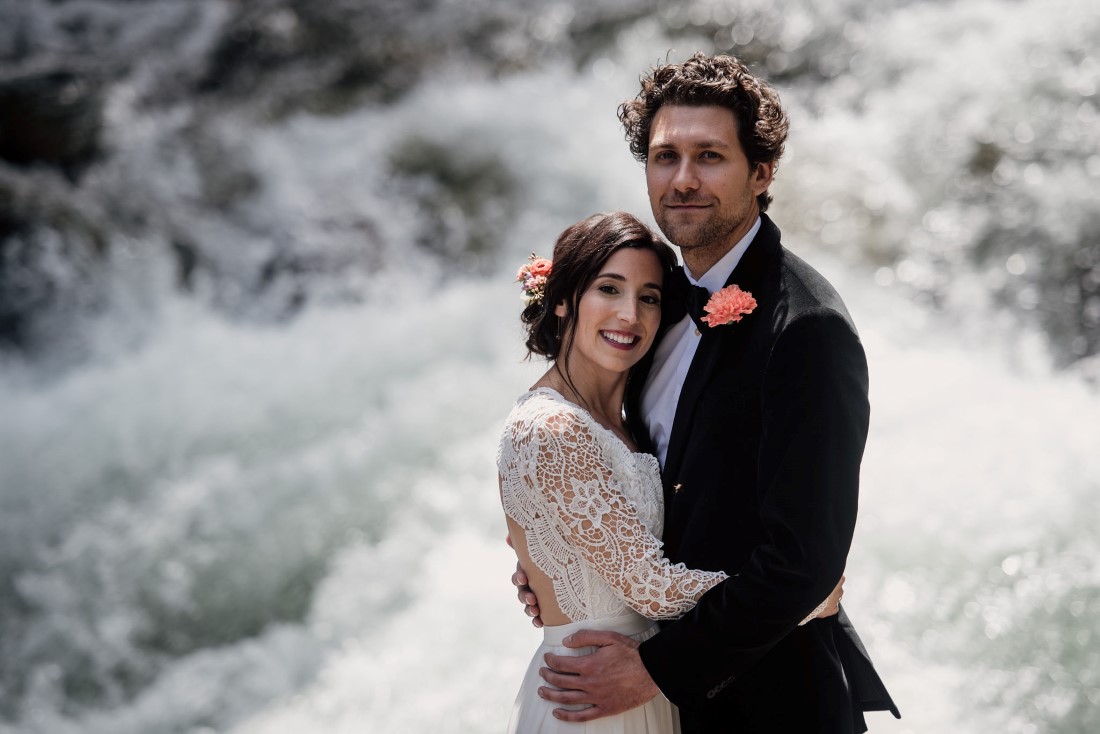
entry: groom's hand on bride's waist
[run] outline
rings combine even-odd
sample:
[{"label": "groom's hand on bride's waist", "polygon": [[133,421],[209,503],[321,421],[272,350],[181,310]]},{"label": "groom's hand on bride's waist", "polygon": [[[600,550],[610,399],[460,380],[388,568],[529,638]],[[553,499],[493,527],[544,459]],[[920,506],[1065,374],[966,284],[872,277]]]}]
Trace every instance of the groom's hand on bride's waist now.
[{"label": "groom's hand on bride's waist", "polygon": [[542,698],[558,704],[590,704],[591,708],[576,711],[559,708],[554,709],[553,715],[562,721],[582,722],[620,713],[644,704],[660,693],[645,668],[637,651],[640,642],[614,632],[582,630],[567,637],[563,643],[566,647],[575,648],[593,646],[598,648],[590,654],[578,656],[561,656],[548,653],[544,656],[547,666],[540,669],[540,676],[553,687],[543,686],[538,691]]}]

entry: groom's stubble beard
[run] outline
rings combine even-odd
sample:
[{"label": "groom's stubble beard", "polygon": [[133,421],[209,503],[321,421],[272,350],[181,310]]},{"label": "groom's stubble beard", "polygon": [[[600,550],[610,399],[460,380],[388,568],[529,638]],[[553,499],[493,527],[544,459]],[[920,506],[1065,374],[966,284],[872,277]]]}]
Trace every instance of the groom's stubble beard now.
[{"label": "groom's stubble beard", "polygon": [[[655,219],[660,229],[670,242],[680,248],[686,262],[698,261],[709,262],[707,269],[733,248],[749,225],[750,218],[754,221],[758,212],[755,195],[750,191],[731,207],[716,207],[705,220],[694,223],[677,223],[672,213],[663,207],[654,212]],[[676,195],[676,203],[688,203],[697,197]]]},{"label": "groom's stubble beard", "polygon": [[727,242],[737,227],[738,223],[722,217],[711,217],[706,220],[694,224],[676,223],[666,210],[662,210],[662,214],[656,217],[660,229],[671,242],[682,250],[707,249],[718,247],[722,242]]}]

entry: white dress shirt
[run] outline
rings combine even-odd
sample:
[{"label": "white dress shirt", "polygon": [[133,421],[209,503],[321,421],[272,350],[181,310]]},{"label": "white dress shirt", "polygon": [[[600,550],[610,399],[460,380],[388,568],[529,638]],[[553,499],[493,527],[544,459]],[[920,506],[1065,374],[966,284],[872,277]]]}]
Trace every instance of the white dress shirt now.
[{"label": "white dress shirt", "polygon": [[[642,414],[662,468],[665,464],[671,431],[682,386],[702,336],[690,316],[686,315],[682,320],[669,328],[656,350],[653,364],[643,389],[642,400]],[[752,227],[735,246],[696,281],[685,268],[685,273],[692,284],[702,286],[712,293],[723,287],[761,227],[759,216]]]}]

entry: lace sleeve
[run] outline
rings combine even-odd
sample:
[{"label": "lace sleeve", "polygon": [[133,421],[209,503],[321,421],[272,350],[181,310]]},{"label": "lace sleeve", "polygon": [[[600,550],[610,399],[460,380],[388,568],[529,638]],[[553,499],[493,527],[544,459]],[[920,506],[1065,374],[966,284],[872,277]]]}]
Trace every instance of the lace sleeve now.
[{"label": "lace sleeve", "polygon": [[660,543],[642,523],[633,504],[624,496],[618,480],[609,467],[600,438],[575,414],[559,413],[548,417],[533,433],[536,484],[564,538],[628,606],[650,619],[667,619],[681,616],[693,607],[701,595],[728,576],[724,573],[688,569],[682,564],[673,565],[663,555]]},{"label": "lace sleeve", "polygon": [[829,600],[827,598],[819,604],[809,615],[799,622],[798,626],[803,626],[814,619],[818,618],[826,608]]}]

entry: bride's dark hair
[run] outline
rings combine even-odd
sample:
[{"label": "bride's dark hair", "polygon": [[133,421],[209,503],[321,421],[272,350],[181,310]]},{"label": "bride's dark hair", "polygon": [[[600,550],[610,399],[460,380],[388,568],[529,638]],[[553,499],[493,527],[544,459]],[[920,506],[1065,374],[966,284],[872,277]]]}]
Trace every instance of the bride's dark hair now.
[{"label": "bride's dark hair", "polygon": [[[666,305],[674,298],[671,292],[672,274],[678,266],[674,251],[637,218],[627,212],[618,211],[593,215],[570,226],[561,233],[554,247],[551,272],[547,279],[544,296],[540,301],[529,303],[520,317],[527,327],[528,335],[526,343],[529,355],[536,354],[555,362],[563,353],[567,355],[575,332],[577,310],[581,297],[598,275],[606,262],[614,253],[623,248],[648,250],[655,253],[661,266],[663,278],[662,313],[667,313]],[[554,312],[556,304],[567,303],[566,315],[559,318]]]}]

